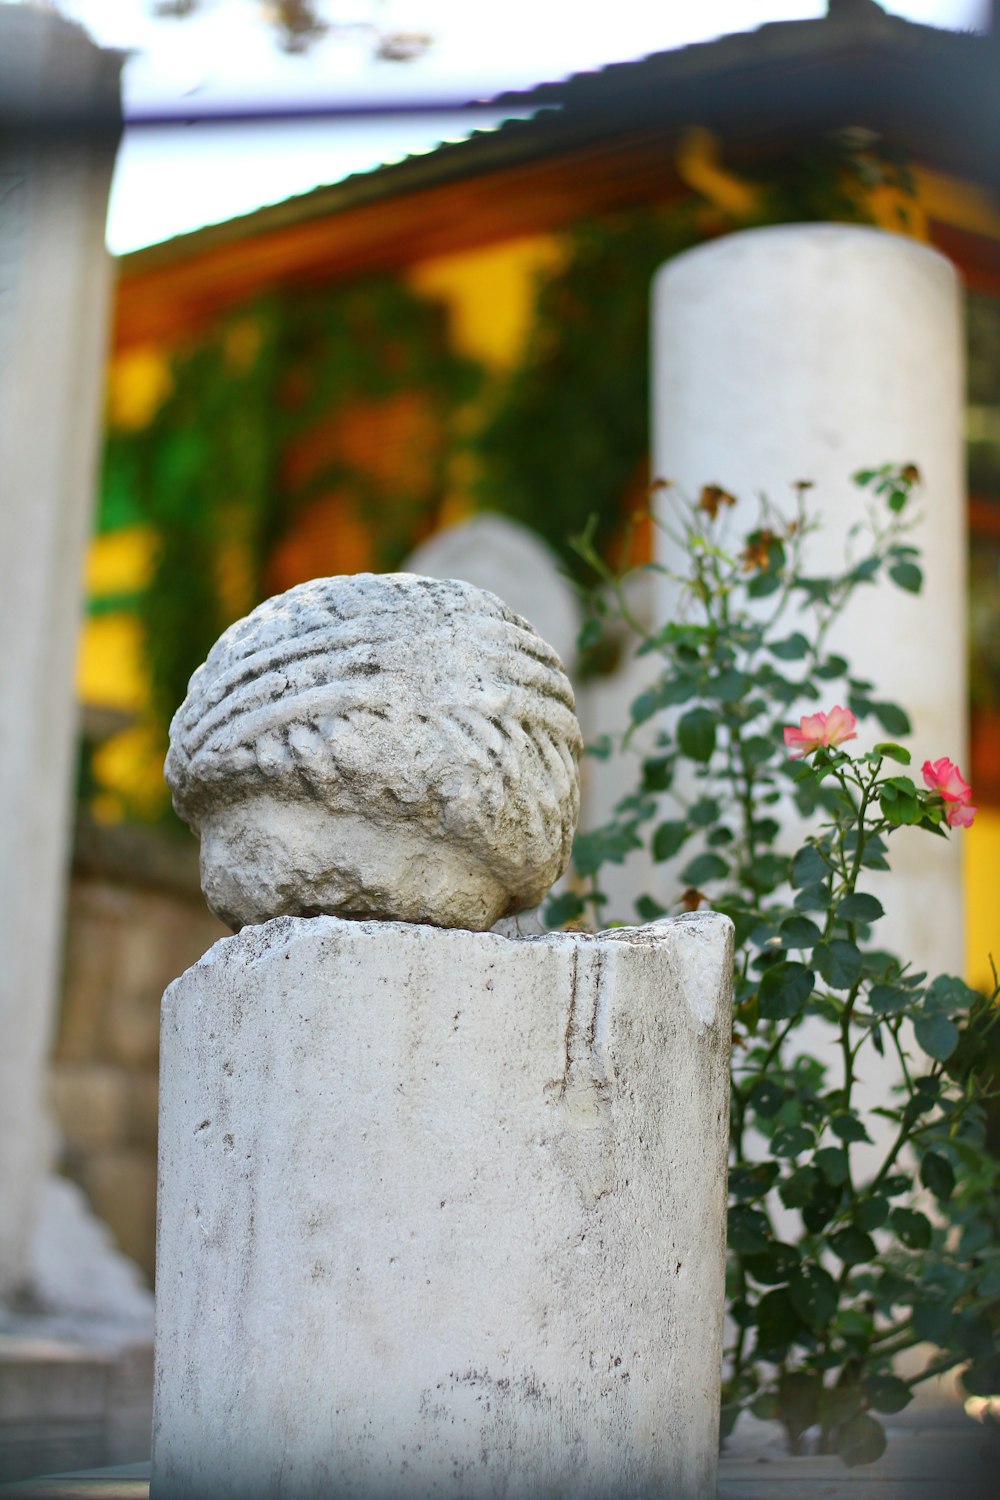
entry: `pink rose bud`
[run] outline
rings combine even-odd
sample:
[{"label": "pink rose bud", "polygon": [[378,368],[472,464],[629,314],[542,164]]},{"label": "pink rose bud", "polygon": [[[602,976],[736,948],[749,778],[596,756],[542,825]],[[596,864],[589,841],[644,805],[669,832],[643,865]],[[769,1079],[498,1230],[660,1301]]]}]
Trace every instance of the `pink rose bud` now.
[{"label": "pink rose bud", "polygon": [[972,791],[956,764],[946,757],[942,757],[935,761],[924,761],[922,773],[926,786],[941,797],[946,807],[946,821],[950,827],[970,827],[978,809],[971,804]]}]

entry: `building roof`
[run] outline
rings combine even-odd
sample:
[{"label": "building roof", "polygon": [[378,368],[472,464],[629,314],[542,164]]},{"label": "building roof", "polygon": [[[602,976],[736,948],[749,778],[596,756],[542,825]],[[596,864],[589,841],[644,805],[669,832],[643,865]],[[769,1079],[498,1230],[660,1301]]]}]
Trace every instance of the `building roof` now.
[{"label": "building roof", "polygon": [[839,0],[824,19],[766,24],[757,30],[655,54],[500,97],[491,106],[511,109],[503,126],[241,216],[120,258],[119,337],[126,342],[167,332],[150,298],[136,296],[130,310],[130,283],[179,300],[197,323],[209,303],[237,302],[262,286],[387,268],[515,235],[553,229],[577,216],[668,198],[684,190],[672,165],[680,138],[692,125],[712,128],[734,165],[773,155],[782,145],[849,125],[862,127],[914,160],[1000,193],[1000,86],[997,38],[936,30],[887,15],[871,0]]}]

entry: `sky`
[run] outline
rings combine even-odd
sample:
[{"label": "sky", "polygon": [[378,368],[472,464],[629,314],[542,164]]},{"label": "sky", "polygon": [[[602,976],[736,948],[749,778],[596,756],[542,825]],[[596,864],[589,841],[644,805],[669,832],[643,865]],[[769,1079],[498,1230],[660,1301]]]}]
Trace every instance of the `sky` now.
[{"label": "sky", "polygon": [[[118,255],[280,200],[483,128],[500,122],[506,113],[462,115],[456,112],[274,125],[149,126],[138,123],[143,116],[195,109],[266,108],[339,102],[390,106],[411,101],[454,103],[490,97],[502,91],[776,21],[817,18],[827,11],[823,0],[584,0],[328,0],[327,16],[393,31],[429,33],[435,41],[418,62],[382,62],[374,59],[370,29],[330,35],[303,55],[282,54],[259,0],[202,0],[198,14],[182,21],[154,19],[152,0],[59,0],[54,7],[83,24],[98,43],[128,51],[123,84],[127,127],[116,169],[108,221],[108,244]],[[886,0],[883,9],[915,21],[954,29],[987,27],[988,0]],[[52,0],[19,0],[44,6]]]}]

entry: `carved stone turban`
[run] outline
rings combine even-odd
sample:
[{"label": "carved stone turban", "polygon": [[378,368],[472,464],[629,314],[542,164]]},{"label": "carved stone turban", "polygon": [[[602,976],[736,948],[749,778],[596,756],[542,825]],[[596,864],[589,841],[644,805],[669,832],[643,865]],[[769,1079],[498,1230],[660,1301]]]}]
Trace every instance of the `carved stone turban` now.
[{"label": "carved stone turban", "polygon": [[582,747],[571,686],[555,653],[528,624],[495,596],[462,581],[395,575],[361,574],[310,581],[266,602],[225,632],[191,680],[187,697],[172,721],[166,771],[176,810],[201,836],[202,885],[210,908],[234,928],[285,914],[391,919],[484,930],[500,918],[537,905],[568,862],[579,806],[578,758]]}]

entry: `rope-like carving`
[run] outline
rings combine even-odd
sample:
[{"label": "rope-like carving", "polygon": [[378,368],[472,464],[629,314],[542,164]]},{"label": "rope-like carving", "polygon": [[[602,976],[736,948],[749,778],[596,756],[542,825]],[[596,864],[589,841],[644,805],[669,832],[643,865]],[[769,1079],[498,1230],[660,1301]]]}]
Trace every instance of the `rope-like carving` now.
[{"label": "rope-like carving", "polygon": [[[464,582],[397,575],[360,575],[311,581],[265,603],[228,629],[192,678],[187,697],[173,720],[166,772],[178,813],[198,830],[218,823],[222,812],[263,794],[359,817],[388,831],[393,825],[446,843],[487,868],[507,891],[510,911],[535,903],[566,866],[579,807],[578,757],[582,748],[572,689],[556,655],[527,623],[493,595]],[[314,891],[300,909],[317,910]]]}]

